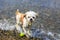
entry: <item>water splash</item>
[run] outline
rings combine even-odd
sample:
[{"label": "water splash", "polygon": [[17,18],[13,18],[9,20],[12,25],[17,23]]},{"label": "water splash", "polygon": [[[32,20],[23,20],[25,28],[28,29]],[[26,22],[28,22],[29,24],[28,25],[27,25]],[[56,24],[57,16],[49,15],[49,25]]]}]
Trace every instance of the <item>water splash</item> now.
[{"label": "water splash", "polygon": [[8,21],[9,20],[3,19],[5,20],[0,20],[0,29],[3,30],[14,30],[15,29],[15,25],[11,25]]}]

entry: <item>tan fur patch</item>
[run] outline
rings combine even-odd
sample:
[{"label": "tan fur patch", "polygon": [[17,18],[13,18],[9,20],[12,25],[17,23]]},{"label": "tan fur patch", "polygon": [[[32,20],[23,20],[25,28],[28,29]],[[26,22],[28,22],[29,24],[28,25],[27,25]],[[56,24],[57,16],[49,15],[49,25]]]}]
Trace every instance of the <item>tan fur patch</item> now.
[{"label": "tan fur patch", "polygon": [[20,21],[23,25],[23,21],[25,14],[24,14],[20,12],[19,11],[18,9],[16,12],[16,15],[20,16]]}]

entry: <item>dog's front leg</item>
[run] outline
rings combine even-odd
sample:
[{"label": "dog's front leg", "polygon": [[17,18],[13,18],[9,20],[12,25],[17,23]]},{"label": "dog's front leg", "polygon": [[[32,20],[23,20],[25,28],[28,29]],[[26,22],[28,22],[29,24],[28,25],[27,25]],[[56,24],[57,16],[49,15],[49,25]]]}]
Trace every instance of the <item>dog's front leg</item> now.
[{"label": "dog's front leg", "polygon": [[23,25],[23,30],[25,35],[29,38],[31,35],[29,29]]},{"label": "dog's front leg", "polygon": [[29,38],[29,35],[27,31],[29,31],[27,29],[27,25],[22,25],[22,26],[24,33],[26,36],[27,37]]},{"label": "dog's front leg", "polygon": [[29,27],[27,30],[28,35],[31,36],[31,32]]},{"label": "dog's front leg", "polygon": [[29,38],[29,35],[27,33],[26,28],[27,27],[23,26],[23,30],[25,35]]}]

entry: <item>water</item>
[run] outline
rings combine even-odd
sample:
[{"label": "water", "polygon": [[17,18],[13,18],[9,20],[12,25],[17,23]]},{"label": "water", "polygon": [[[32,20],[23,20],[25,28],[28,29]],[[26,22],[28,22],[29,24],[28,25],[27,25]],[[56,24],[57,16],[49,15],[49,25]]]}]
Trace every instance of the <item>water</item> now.
[{"label": "water", "polygon": [[[35,38],[42,38],[44,40],[60,40],[60,34],[49,31],[45,30],[43,24],[41,24],[41,28],[36,27],[38,28],[34,27],[32,27],[31,30],[32,31],[31,36]],[[0,29],[3,30],[11,30],[9,31],[15,30],[15,22],[12,22],[16,20],[12,20],[15,18],[14,17],[10,18],[12,19],[7,19],[0,20]]]},{"label": "water", "polygon": [[[36,19],[36,21],[33,26],[31,30],[32,30],[32,34],[31,32],[32,37],[41,38],[44,40],[60,40],[60,4],[59,6],[60,2],[59,0],[31,0],[33,1],[29,0],[28,1],[26,0],[17,0],[19,1],[15,0],[0,0],[0,29],[3,30],[15,30],[15,22],[16,24],[15,19],[15,12],[17,8],[20,9],[21,12],[24,13],[29,10],[31,10],[35,11],[39,14],[39,18]],[[1,18],[2,18],[2,19],[1,20]]]}]

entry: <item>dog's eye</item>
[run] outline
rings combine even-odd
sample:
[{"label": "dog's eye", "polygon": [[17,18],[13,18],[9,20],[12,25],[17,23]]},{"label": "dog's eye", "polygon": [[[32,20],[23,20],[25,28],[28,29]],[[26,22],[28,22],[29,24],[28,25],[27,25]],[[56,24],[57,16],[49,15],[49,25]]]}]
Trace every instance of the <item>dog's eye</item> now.
[{"label": "dog's eye", "polygon": [[28,18],[30,18],[29,16]]},{"label": "dog's eye", "polygon": [[35,18],[34,16],[33,18]]}]

